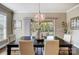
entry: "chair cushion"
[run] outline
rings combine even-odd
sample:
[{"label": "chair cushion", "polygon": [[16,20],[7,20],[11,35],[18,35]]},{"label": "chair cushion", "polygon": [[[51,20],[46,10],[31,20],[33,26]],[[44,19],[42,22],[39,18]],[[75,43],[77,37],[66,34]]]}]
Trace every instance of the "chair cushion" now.
[{"label": "chair cushion", "polygon": [[60,47],[60,50],[69,50],[69,48],[67,47]]},{"label": "chair cushion", "polygon": [[11,50],[19,50],[19,48],[11,48]]}]

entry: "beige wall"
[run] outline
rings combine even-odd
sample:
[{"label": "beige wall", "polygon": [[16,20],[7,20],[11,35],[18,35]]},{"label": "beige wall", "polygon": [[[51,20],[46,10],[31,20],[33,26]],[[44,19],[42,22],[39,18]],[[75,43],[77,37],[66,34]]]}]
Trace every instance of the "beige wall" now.
[{"label": "beige wall", "polygon": [[68,27],[68,31],[70,31],[70,20],[71,18],[79,16],[79,7],[76,8],[67,13],[67,19]]},{"label": "beige wall", "polygon": [[13,28],[12,30],[13,24],[12,26],[13,22],[12,23],[13,19],[13,12],[11,10],[4,6],[0,4],[0,13],[6,15],[7,17],[7,25],[6,23],[7,27],[7,37],[8,35],[13,33]]},{"label": "beige wall", "polygon": [[[64,35],[62,25],[62,21],[66,21],[66,13],[44,13],[45,17],[48,17],[46,18],[51,17],[57,17],[58,18],[55,23],[56,27],[55,25],[56,32],[55,30],[56,36],[57,36],[61,38],[63,38],[63,33]],[[33,13],[15,13],[14,16],[14,20],[22,20],[22,22],[24,18],[25,20],[25,17],[31,17],[31,18],[35,16],[35,14]],[[23,34],[23,29],[22,32],[21,34]],[[22,28],[23,28],[23,27],[22,26]]]}]

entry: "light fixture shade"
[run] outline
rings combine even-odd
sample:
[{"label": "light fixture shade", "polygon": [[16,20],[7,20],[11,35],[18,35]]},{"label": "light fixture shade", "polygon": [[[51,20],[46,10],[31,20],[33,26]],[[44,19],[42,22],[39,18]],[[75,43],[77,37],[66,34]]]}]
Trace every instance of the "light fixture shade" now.
[{"label": "light fixture shade", "polygon": [[35,15],[35,21],[43,21],[45,18],[44,14],[39,14],[41,13]]}]

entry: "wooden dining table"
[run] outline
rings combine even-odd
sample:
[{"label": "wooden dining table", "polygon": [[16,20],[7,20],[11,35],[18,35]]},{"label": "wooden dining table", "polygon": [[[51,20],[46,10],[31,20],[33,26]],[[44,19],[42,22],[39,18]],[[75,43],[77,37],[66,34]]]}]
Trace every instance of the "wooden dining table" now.
[{"label": "wooden dining table", "polygon": [[[69,55],[72,55],[72,44],[68,43],[63,40],[59,40],[59,47],[68,47],[69,49]],[[19,43],[13,42],[12,42],[8,44],[7,47],[7,55],[11,55],[11,48],[15,47],[19,47]],[[41,40],[36,40],[39,42],[35,43],[34,42],[34,47],[36,48],[40,48],[38,47],[43,48],[44,48],[44,43],[37,43],[40,42],[44,42],[44,39],[43,41]],[[41,51],[41,53],[42,53],[42,52]]]}]

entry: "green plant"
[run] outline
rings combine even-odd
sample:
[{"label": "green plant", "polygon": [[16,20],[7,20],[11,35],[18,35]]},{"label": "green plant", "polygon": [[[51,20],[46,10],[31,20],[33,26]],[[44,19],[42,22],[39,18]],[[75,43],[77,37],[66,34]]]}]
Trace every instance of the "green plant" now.
[{"label": "green plant", "polygon": [[64,33],[67,33],[67,23],[63,21],[62,24],[63,30],[64,28]]}]

